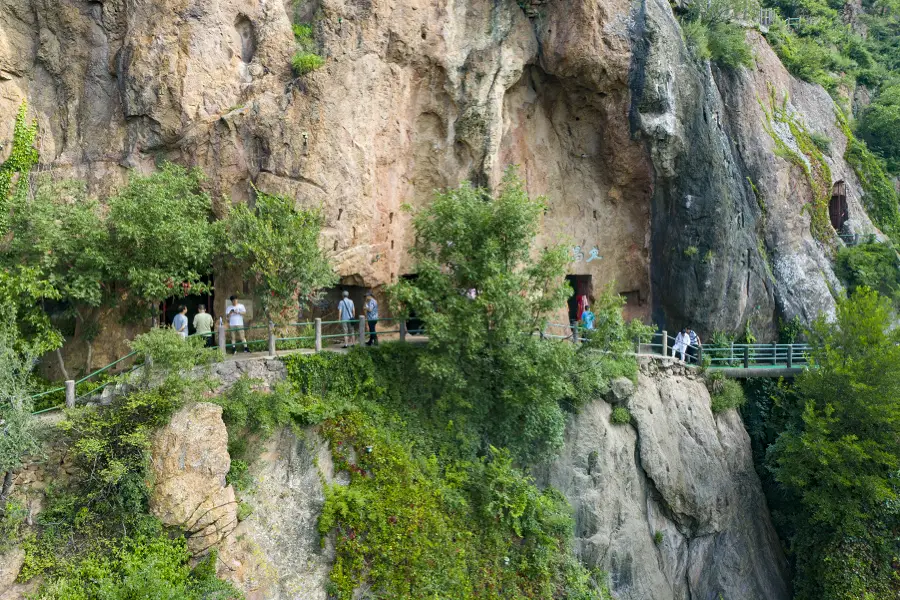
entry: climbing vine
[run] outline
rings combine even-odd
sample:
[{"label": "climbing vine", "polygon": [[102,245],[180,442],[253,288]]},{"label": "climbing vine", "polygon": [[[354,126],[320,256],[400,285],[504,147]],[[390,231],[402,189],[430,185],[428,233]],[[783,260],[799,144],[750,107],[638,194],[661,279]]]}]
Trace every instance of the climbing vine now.
[{"label": "climbing vine", "polygon": [[13,133],[12,148],[9,156],[0,166],[0,233],[5,234],[9,228],[10,214],[13,199],[26,193],[28,179],[31,169],[38,163],[38,151],[33,147],[37,134],[37,121],[27,122],[27,103],[23,101],[16,116]]},{"label": "climbing vine", "polygon": [[[769,107],[760,100],[760,105],[766,116],[764,127],[775,143],[775,151],[776,155],[787,160],[802,170],[813,193],[812,200],[803,207],[810,215],[810,231],[815,239],[830,247],[834,245],[834,233],[828,215],[828,204],[831,193],[832,176],[830,168],[814,139],[813,135],[789,108],[787,94],[781,103],[777,102],[775,88],[769,87]],[[778,132],[776,123],[787,127],[796,143],[799,152],[790,146]]]}]

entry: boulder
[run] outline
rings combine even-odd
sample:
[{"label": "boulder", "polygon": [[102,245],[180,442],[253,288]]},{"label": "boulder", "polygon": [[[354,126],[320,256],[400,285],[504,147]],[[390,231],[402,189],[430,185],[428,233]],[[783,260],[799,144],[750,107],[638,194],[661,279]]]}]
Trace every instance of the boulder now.
[{"label": "boulder", "polygon": [[615,377],[610,383],[610,387],[606,397],[609,402],[615,404],[622,403],[633,395],[635,391],[635,384],[629,379],[625,377]]},{"label": "boulder", "polygon": [[151,465],[155,483],[150,502],[150,511],[165,524],[184,529],[192,553],[198,556],[221,541],[237,526],[237,506],[233,488],[224,481],[230,467],[230,458],[227,450],[228,434],[221,417],[222,409],[218,405],[200,402],[184,407],[173,416],[169,424],[158,431],[153,440]]}]

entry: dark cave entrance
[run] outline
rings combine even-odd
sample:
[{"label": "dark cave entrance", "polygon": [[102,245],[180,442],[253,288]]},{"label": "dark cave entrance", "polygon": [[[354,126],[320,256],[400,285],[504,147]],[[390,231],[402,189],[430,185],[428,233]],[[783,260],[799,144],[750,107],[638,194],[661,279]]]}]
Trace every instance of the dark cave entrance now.
[{"label": "dark cave entrance", "polygon": [[580,313],[585,301],[589,302],[592,295],[592,275],[566,275],[566,279],[574,293],[567,299],[568,314],[570,323],[580,320]]},{"label": "dark cave entrance", "polygon": [[831,224],[835,231],[840,232],[849,218],[846,185],[844,181],[837,181],[834,185],[831,199],[829,203],[829,216]]}]

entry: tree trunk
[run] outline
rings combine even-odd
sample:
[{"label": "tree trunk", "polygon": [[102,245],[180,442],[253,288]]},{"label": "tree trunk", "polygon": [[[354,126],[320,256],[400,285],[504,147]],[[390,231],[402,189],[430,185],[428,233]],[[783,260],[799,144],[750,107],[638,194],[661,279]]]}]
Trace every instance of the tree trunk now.
[{"label": "tree trunk", "polygon": [[55,351],[57,357],[58,363],[62,373],[64,380],[69,380],[69,375],[65,365],[62,353],[61,348],[57,348]]},{"label": "tree trunk", "polygon": [[85,369],[85,375],[91,372],[92,359],[93,347],[93,343],[90,341],[86,342],[87,348],[87,353]]},{"label": "tree trunk", "polygon": [[0,516],[5,515],[7,502],[13,483],[13,475],[12,471],[7,471],[3,479],[2,488],[0,488]]}]

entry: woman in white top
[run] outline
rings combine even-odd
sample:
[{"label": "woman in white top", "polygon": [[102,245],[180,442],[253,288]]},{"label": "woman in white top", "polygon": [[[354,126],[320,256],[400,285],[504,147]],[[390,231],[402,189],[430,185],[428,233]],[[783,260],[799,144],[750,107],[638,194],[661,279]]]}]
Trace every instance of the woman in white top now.
[{"label": "woman in white top", "polygon": [[680,351],[682,361],[684,361],[687,348],[690,342],[690,337],[686,327],[677,334],[672,350],[673,350],[673,357],[677,357],[677,355]]}]

